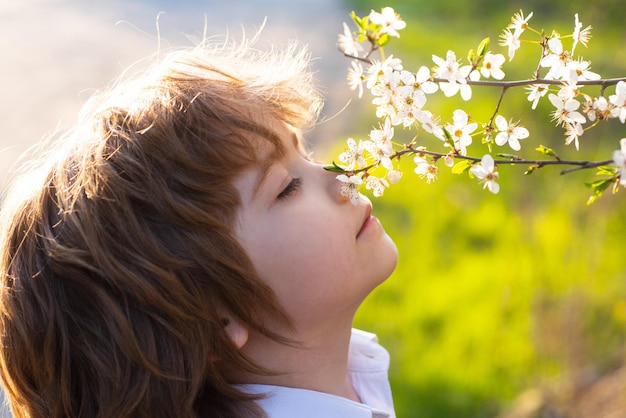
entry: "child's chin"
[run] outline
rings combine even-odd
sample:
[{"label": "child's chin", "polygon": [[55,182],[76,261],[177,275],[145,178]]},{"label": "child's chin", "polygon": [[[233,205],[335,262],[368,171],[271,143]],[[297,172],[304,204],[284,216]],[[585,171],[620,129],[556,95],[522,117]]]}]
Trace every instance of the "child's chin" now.
[{"label": "child's chin", "polygon": [[385,281],[394,271],[397,265],[399,259],[399,255],[397,247],[395,243],[389,235],[385,234],[384,238],[386,242],[384,253],[382,250],[377,254],[377,259],[379,259],[379,264],[381,268],[381,274],[382,278],[381,283]]}]

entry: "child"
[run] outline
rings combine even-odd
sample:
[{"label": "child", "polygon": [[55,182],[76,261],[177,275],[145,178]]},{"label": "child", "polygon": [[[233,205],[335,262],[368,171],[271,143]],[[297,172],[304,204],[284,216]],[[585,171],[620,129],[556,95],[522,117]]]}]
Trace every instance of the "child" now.
[{"label": "child", "polygon": [[0,371],[15,417],[394,417],[387,375],[388,355],[371,334],[351,330],[354,314],[365,297],[392,273],[398,257],[395,246],[371,211],[371,203],[363,196],[356,206],[342,196],[336,176],[306,158],[300,131],[315,122],[321,103],[308,70],[308,55],[297,47],[262,53],[244,44],[206,45],[170,53],[149,71],[95,95],[82,110],[78,123],[5,201],[0,232]]}]

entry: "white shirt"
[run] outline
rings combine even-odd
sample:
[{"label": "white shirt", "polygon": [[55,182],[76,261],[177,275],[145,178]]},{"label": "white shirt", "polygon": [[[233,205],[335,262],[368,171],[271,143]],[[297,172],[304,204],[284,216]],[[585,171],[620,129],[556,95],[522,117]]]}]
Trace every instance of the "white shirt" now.
[{"label": "white shirt", "polygon": [[256,384],[241,385],[241,389],[248,393],[261,394],[267,394],[266,398],[257,401],[270,418],[395,418],[392,396],[388,378],[389,354],[377,341],[377,337],[373,334],[353,329],[350,342],[349,352],[348,375],[351,382],[362,403],[357,402],[338,396],[306,389]]}]

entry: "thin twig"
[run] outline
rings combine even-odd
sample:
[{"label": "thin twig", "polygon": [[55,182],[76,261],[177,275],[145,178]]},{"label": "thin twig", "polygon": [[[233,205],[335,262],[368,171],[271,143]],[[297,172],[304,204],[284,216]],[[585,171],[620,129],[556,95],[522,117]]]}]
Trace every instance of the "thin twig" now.
[{"label": "thin twig", "polygon": [[[575,166],[571,168],[563,170],[560,174],[565,174],[578,170],[594,168],[607,165],[612,164],[613,160],[592,161],[580,160],[565,160],[558,158],[551,160],[527,159],[514,157],[506,159],[497,159],[493,162],[498,165],[530,165],[539,168],[545,166],[554,165]],[[448,154],[439,152],[429,151],[424,149],[416,148],[412,146],[408,146],[404,149],[396,152],[391,158],[398,158],[405,154],[423,154],[432,156],[438,159],[448,156]],[[453,158],[462,159],[474,162],[480,162],[481,158],[456,153]]]},{"label": "thin twig", "polygon": [[[467,79],[466,84],[470,85],[499,87],[508,88],[538,84],[557,85],[562,85],[567,84],[565,81],[549,79],[535,78],[536,79],[505,81],[483,81],[479,80],[475,81]],[[605,88],[611,85],[615,85],[621,81],[626,81],[626,77],[619,78],[615,78],[594,80],[583,80],[577,81],[576,85],[581,86],[596,85]],[[437,83],[449,81],[447,79],[437,78],[433,78],[432,81]]]}]

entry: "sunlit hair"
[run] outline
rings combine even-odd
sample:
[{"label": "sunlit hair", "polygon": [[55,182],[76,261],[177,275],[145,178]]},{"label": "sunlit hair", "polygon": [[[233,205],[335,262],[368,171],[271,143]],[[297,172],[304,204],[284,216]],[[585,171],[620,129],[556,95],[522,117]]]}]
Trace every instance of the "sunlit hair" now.
[{"label": "sunlit hair", "polygon": [[58,141],[54,152],[38,163],[40,182],[21,183],[3,208],[0,233],[0,371],[15,417],[217,417],[244,416],[242,404],[255,413],[250,397],[228,384],[231,371],[265,372],[242,356],[226,334],[221,313],[225,309],[258,332],[285,343],[268,323],[291,324],[270,288],[258,278],[248,257],[234,238],[232,229],[240,199],[232,179],[257,161],[258,141],[269,141],[280,153],[280,141],[270,126],[280,121],[297,128],[310,126],[318,117],[321,101],[312,84],[307,52],[297,47],[260,52],[245,44],[206,42],[198,47],[169,53],[147,71],[95,95],[84,108],[76,126]]}]

